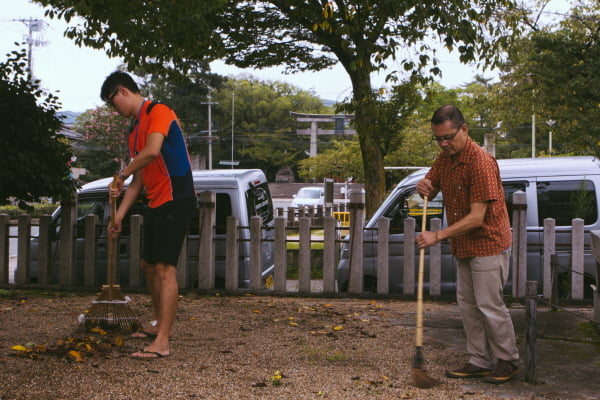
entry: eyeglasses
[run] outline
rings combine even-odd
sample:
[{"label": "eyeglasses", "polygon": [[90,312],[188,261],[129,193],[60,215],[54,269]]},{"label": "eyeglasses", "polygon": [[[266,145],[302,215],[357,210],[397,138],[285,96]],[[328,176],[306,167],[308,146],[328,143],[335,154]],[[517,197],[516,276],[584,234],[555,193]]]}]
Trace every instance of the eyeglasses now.
[{"label": "eyeglasses", "polygon": [[433,135],[432,137],[432,141],[435,141],[439,143],[443,141],[449,141],[453,140],[458,133],[462,127],[462,124],[456,131],[454,134],[452,134],[440,136]]},{"label": "eyeglasses", "polygon": [[114,107],[113,101],[115,97],[119,92],[119,89],[117,89],[107,100],[107,104],[113,107]]}]

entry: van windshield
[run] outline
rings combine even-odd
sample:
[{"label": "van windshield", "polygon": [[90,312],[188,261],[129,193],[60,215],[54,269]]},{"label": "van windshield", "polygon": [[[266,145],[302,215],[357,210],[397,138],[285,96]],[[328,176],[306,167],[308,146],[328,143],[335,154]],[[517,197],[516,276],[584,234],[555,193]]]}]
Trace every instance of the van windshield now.
[{"label": "van windshield", "polygon": [[319,199],[320,197],[320,190],[310,189],[303,188],[298,191],[297,196],[297,197],[301,198],[314,199]]}]

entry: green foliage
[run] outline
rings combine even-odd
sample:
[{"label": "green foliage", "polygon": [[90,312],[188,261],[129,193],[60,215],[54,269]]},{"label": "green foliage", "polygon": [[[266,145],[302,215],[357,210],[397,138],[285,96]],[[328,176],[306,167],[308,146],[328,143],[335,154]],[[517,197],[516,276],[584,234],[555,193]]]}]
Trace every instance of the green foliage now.
[{"label": "green foliage", "polygon": [[32,82],[26,68],[26,51],[12,51],[5,61],[0,63],[0,115],[3,125],[0,135],[0,146],[3,150],[3,155],[0,159],[0,203],[12,196],[23,201],[36,201],[41,197],[60,197],[75,190],[77,184],[70,176],[69,166],[72,155],[71,149],[65,138],[58,134],[62,124],[56,113],[60,106],[57,96],[41,91],[38,81]]},{"label": "green foliage", "polygon": [[[231,159],[232,139],[234,151],[233,158],[240,161],[239,168],[259,168],[265,171],[268,179],[273,181],[278,170],[283,167],[288,166],[297,174],[298,163],[306,157],[305,151],[309,146],[309,137],[296,135],[294,120],[290,116],[290,112],[321,114],[332,113],[317,96],[287,83],[276,81],[262,81],[250,76],[243,76],[228,79],[220,89],[213,91],[213,101],[218,104],[214,107],[213,119],[217,129],[218,145],[213,146],[215,161]],[[320,146],[327,147],[328,138],[320,138]],[[233,120],[233,139],[232,136],[232,118]]]},{"label": "green foliage", "polygon": [[26,209],[16,206],[0,206],[0,214],[6,214],[12,219],[24,214],[28,214],[33,218],[37,218],[43,215],[51,215],[59,205],[45,202],[41,203],[35,203]]},{"label": "green foliage", "polygon": [[[588,6],[581,5],[571,10],[571,15],[556,26],[549,26],[532,32],[517,43],[509,53],[509,61],[498,87],[498,120],[503,120],[503,130],[509,142],[514,143],[511,155],[531,156],[531,145],[519,147],[518,143],[531,143],[532,123],[532,114],[536,115],[536,146],[538,150],[548,149],[549,131],[553,132],[553,154],[600,155],[598,140],[600,136],[600,83],[597,78],[600,71],[600,8],[595,4]],[[551,120],[556,122],[550,127],[546,122]]]},{"label": "green foliage", "polygon": [[332,178],[342,182],[348,178],[353,177],[355,181],[360,182],[364,180],[364,176],[363,167],[360,156],[360,147],[357,138],[353,139],[333,142],[333,148],[324,151],[318,154],[314,157],[304,159],[300,163],[299,176],[305,180],[309,180],[313,179],[320,183],[325,178]]},{"label": "green foliage", "polygon": [[376,128],[375,99],[370,79],[372,73],[387,68],[388,61],[394,60],[403,70],[390,73],[389,79],[396,82],[405,81],[410,77],[423,81],[440,73],[431,38],[438,40],[447,48],[457,52],[462,63],[477,61],[487,65],[494,65],[500,57],[500,50],[507,46],[519,22],[519,15],[515,15],[515,4],[510,0],[456,0],[436,3],[390,0],[346,0],[324,1],[290,0],[250,1],[219,0],[173,1],[169,0],[114,2],[91,2],[87,0],[34,0],[49,7],[48,15],[67,19],[80,14],[87,23],[70,28],[66,34],[79,44],[107,49],[110,56],[121,56],[132,70],[141,64],[153,68],[169,68],[185,75],[203,67],[205,62],[219,58],[239,67],[260,68],[284,64],[288,72],[303,71],[318,71],[338,63],[343,67],[353,84],[352,106],[356,112],[355,124],[361,146],[362,159],[365,169],[365,187],[367,191],[367,210],[373,211],[384,198],[385,183],[383,173],[384,146],[378,132],[386,132],[384,127]]}]

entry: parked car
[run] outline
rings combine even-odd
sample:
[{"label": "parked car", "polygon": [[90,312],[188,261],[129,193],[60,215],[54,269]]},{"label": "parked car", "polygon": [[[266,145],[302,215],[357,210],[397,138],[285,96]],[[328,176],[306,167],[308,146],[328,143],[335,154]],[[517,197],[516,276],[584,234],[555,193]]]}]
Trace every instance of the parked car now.
[{"label": "parked car", "polygon": [[[509,214],[512,220],[512,194],[518,190],[526,192],[527,202],[527,279],[539,281],[543,286],[543,226],[545,218],[554,218],[556,223],[556,250],[557,260],[564,277],[568,279],[571,261],[570,252],[572,219],[581,217],[584,221],[585,237],[585,297],[591,297],[592,293],[589,284],[595,281],[595,262],[590,249],[590,231],[600,229],[599,209],[600,195],[600,160],[594,157],[554,157],[548,158],[498,160]],[[427,174],[428,169],[423,169],[411,174],[400,182],[376,211],[366,224],[364,232],[364,284],[366,289],[375,291],[377,279],[377,242],[378,234],[376,230],[378,220],[385,217],[390,219],[390,237],[389,260],[390,265],[389,286],[391,292],[402,292],[403,268],[403,231],[404,219],[411,217],[415,218],[417,232],[421,231],[423,201],[414,186]],[[456,289],[456,270],[447,240],[441,243],[442,251],[442,293],[453,293]],[[338,277],[341,290],[348,290],[349,251],[347,243],[342,250],[338,268]],[[441,193],[429,202],[427,218],[429,228],[431,218],[441,218],[443,228],[447,226]],[[511,290],[513,280],[511,275],[505,291]],[[430,278],[426,269],[425,286]]]},{"label": "parked car", "polygon": [[[273,205],[266,177],[261,170],[246,170],[224,169],[222,170],[203,170],[193,171],[194,186],[198,194],[204,191],[210,191],[216,193],[215,248],[215,283],[218,288],[224,287],[225,277],[225,238],[227,217],[234,216],[238,218],[240,227],[239,236],[240,243],[239,288],[248,288],[249,280],[250,234],[249,229],[251,216],[262,216],[264,226],[272,228],[274,224]],[[106,280],[106,229],[110,216],[110,207],[108,201],[108,186],[112,178],[105,178],[84,185],[78,192],[75,259],[76,267],[76,283],[83,283],[83,272],[85,217],[91,214],[97,214],[101,225],[98,230],[96,281],[98,285]],[[142,196],[131,209],[124,220],[118,248],[120,260],[119,265],[119,283],[124,286],[128,286],[129,276],[129,216],[136,214],[142,214],[147,200]],[[188,244],[189,276],[198,277],[197,269],[199,220],[197,211],[191,223]],[[263,242],[261,252],[263,281],[267,280],[273,273],[273,256],[272,245],[273,229],[263,229]],[[59,263],[57,246],[59,234],[55,234],[52,246],[54,257],[51,269],[51,283],[59,283]],[[37,281],[38,261],[37,239],[33,239],[32,244],[29,282],[33,283]],[[58,231],[60,227],[61,207],[52,214],[52,223]],[[192,282],[190,286],[197,286],[197,282]]]},{"label": "parked car", "polygon": [[311,206],[324,205],[325,199],[324,189],[321,187],[314,186],[301,188],[294,196],[291,205],[294,207],[307,206]]}]

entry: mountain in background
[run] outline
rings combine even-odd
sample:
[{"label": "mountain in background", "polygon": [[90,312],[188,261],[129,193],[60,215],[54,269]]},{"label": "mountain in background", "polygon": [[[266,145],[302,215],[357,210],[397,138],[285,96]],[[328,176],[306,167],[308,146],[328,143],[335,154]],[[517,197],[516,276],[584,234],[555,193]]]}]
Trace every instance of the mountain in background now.
[{"label": "mountain in background", "polygon": [[57,113],[59,117],[62,121],[65,126],[72,126],[75,124],[77,116],[78,116],[82,113],[80,112],[66,111],[62,111]]}]

